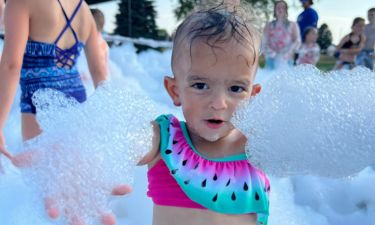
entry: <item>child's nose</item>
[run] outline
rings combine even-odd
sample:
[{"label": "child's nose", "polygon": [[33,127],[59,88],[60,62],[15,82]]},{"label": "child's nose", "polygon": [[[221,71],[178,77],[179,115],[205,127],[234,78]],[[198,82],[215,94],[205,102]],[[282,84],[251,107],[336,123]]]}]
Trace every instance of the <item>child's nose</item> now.
[{"label": "child's nose", "polygon": [[211,103],[211,107],[216,110],[221,110],[226,109],[228,105],[227,100],[227,96],[223,93],[213,93]]}]

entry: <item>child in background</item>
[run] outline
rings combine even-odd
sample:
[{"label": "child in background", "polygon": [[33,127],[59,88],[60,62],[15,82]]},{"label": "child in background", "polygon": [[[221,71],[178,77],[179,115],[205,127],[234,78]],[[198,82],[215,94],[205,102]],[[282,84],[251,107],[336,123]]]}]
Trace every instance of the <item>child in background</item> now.
[{"label": "child in background", "polygon": [[101,10],[94,8],[95,9],[90,9],[95,21],[97,27],[98,35],[98,40],[102,55],[102,59],[105,62],[107,70],[108,70],[108,64],[109,52],[109,48],[107,43],[104,39],[101,34],[103,31],[104,26],[105,22],[105,18],[103,13]]},{"label": "child in background", "polygon": [[318,33],[316,28],[312,27],[307,27],[309,28],[306,28],[304,33],[303,36],[303,43],[300,48],[298,52],[299,54],[298,53],[297,65],[304,64],[308,64],[317,65],[315,64],[319,61],[320,55],[320,48],[318,44],[316,42],[318,37]]},{"label": "child in background", "polygon": [[365,24],[365,19],[358,17],[354,19],[352,26],[352,32],[345,36],[340,42],[336,49],[339,54],[339,57],[335,65],[335,69],[351,69],[355,67],[355,62],[357,54],[362,50],[364,46],[366,41],[366,37],[363,33]]},{"label": "child in background", "polygon": [[375,8],[372,8],[368,10],[368,15],[367,13],[369,23],[365,25],[364,34],[366,37],[366,41],[363,49],[359,54],[357,58],[357,65],[361,65],[366,67],[373,71],[374,67],[374,60],[375,54],[374,56],[375,36]]},{"label": "child in background", "polygon": [[[105,22],[105,18],[104,15],[101,10],[94,8],[95,9],[90,9],[96,25],[98,38],[98,42],[100,57],[101,60],[105,66],[108,75],[107,79],[109,79],[109,64],[108,66],[109,60],[109,48],[107,43],[103,38],[101,33],[102,33]],[[94,90],[89,71],[85,70],[80,71],[81,75],[81,79],[83,80],[88,93],[92,93]],[[86,68],[85,64],[81,65],[80,68]],[[84,63],[85,62],[79,61],[80,62]]]},{"label": "child in background", "polygon": [[[80,102],[84,102],[86,98],[86,91],[82,83],[76,64],[77,59],[84,48],[95,87],[107,78],[107,73],[99,56],[96,26],[88,7],[84,0],[65,1],[59,0],[50,1],[36,0],[7,0],[5,10],[5,32],[4,47],[0,67],[0,157],[5,156],[13,161],[13,156],[8,152],[4,135],[4,129],[7,118],[14,100],[18,84],[20,84],[21,94],[20,108],[21,114],[22,136],[24,141],[34,138],[42,132],[36,117],[36,108],[32,100],[33,95],[38,89],[49,88],[62,92]],[[55,208],[46,201],[47,214],[54,219],[59,214]],[[106,213],[103,217],[103,224],[111,225],[115,222],[114,216]]]},{"label": "child in background", "polygon": [[148,165],[148,195],[154,202],[153,225],[175,224],[182,225],[216,225],[229,224],[244,225],[267,224],[269,204],[268,197],[270,188],[268,179],[263,172],[248,163],[245,152],[246,137],[229,122],[236,107],[239,103],[259,93],[261,85],[253,84],[258,65],[260,37],[249,19],[249,15],[229,5],[194,12],[184,20],[175,33],[172,54],[172,65],[173,77],[164,77],[164,85],[175,106],[181,106],[186,122],[179,121],[173,115],[161,115],[153,122],[154,134],[152,150],[140,161],[140,165]]}]

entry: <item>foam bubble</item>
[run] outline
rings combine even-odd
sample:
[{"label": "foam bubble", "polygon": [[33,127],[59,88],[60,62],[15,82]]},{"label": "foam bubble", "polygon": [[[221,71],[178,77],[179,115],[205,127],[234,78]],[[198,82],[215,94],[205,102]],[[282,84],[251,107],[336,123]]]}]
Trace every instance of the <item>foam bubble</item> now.
[{"label": "foam bubble", "polygon": [[48,89],[39,90],[33,97],[37,110],[37,119],[43,131],[41,135],[25,143],[23,155],[32,153],[34,160],[32,167],[22,171],[27,179],[36,189],[40,198],[50,197],[54,199],[64,215],[68,223],[75,217],[82,217],[87,224],[96,224],[99,220],[98,216],[102,213],[109,211],[108,202],[112,188],[120,184],[131,184],[133,179],[133,171],[136,164],[144,154],[151,149],[152,128],[150,122],[157,115],[155,106],[152,101],[132,90],[126,89],[126,84],[103,83],[87,101],[81,104],[72,99],[65,97],[62,93]]},{"label": "foam bubble", "polygon": [[327,176],[347,176],[359,171],[375,162],[375,77],[373,72],[360,67],[350,71],[335,71],[324,74],[312,66],[300,66],[280,73],[266,82],[258,96],[240,106],[233,119],[233,123],[248,137],[247,151],[250,162],[260,167],[273,175],[282,176],[297,174],[311,174]]}]

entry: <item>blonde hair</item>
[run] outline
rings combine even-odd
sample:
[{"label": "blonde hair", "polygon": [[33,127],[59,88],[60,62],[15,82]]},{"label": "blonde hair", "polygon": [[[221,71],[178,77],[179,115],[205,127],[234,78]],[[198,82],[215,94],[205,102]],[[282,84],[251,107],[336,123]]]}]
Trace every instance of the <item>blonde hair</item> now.
[{"label": "blonde hair", "polygon": [[174,34],[173,40],[172,59],[172,70],[174,71],[176,56],[179,51],[182,44],[188,44],[190,51],[190,57],[191,54],[193,42],[197,40],[204,42],[214,50],[216,48],[220,48],[219,44],[227,43],[233,40],[247,48],[254,53],[254,63],[258,56],[260,35],[253,17],[253,14],[248,12],[245,8],[223,3],[216,6],[204,8],[200,7],[199,10],[193,12],[180,24]]}]

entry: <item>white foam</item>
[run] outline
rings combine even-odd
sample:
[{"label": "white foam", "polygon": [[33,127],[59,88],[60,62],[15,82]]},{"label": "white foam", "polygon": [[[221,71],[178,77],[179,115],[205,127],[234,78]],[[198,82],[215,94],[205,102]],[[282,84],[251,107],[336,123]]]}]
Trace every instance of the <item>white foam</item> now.
[{"label": "white foam", "polygon": [[37,108],[37,118],[43,132],[40,136],[26,142],[24,152],[32,151],[38,161],[32,167],[23,171],[29,183],[35,186],[41,199],[48,197],[55,198],[60,209],[67,209],[75,213],[66,212],[65,217],[70,221],[75,215],[84,218],[87,224],[96,224],[98,220],[98,211],[104,212],[109,211],[108,202],[112,188],[121,184],[132,184],[134,167],[141,157],[151,149],[152,131],[150,121],[157,116],[156,110],[152,102],[144,96],[124,88],[124,84],[117,84],[106,83],[101,85],[85,103],[79,104],[73,99],[66,98],[62,93],[48,89],[39,90],[32,98]]},{"label": "white foam", "polygon": [[302,66],[281,72],[266,82],[260,94],[252,100],[244,103],[234,117],[233,123],[242,130],[248,139],[248,154],[250,162],[259,166],[267,172],[277,176],[284,176],[294,174],[311,174],[329,176],[347,176],[358,172],[375,163],[375,100],[375,77],[373,72],[363,68],[357,68],[351,71],[346,71],[323,73],[312,66]]},{"label": "white foam", "polygon": [[[372,190],[375,185],[375,174],[372,169],[368,168],[354,176],[346,179],[332,179],[315,176],[304,176],[280,178],[271,175],[271,197],[270,201],[271,211],[269,225],[311,224],[330,225],[374,225],[375,217],[375,208]],[[134,48],[113,47],[109,50],[111,58],[121,70],[126,82],[123,88],[135,90],[139,93],[150,97],[158,102],[158,108],[164,113],[172,113],[183,119],[181,112],[171,105],[171,101],[163,89],[161,77],[170,72],[161,72],[170,70],[170,59],[167,52],[163,53],[148,51],[136,56]],[[18,169],[14,168],[4,157],[0,157],[5,168],[5,175],[0,175],[0,223],[7,225],[50,225],[64,222],[48,220],[42,207],[40,196],[25,183]],[[147,183],[145,167],[137,169],[134,186],[134,192],[130,196],[117,199],[113,207],[119,219],[117,225],[148,225],[152,223],[152,201],[146,197]],[[10,150],[14,153],[14,147],[20,144],[20,117],[18,103],[18,96],[16,101],[6,128],[5,133]],[[272,86],[274,76],[286,74],[279,70],[271,72],[260,69],[256,78],[263,86],[263,94],[265,93],[268,83]],[[336,77],[344,79],[350,72],[339,71]],[[154,83],[158,81],[158,85],[152,90],[145,86],[149,83]],[[357,100],[359,104],[365,104],[364,99],[357,97],[353,100]],[[363,92],[369,92],[367,84],[363,84]],[[295,76],[304,76],[304,71],[300,71]],[[148,65],[152,61],[153,69],[148,69]],[[148,76],[143,76],[139,71],[143,71]],[[342,86],[348,86],[343,81]],[[126,59],[129,55],[134,58]],[[334,95],[336,90],[331,90]],[[67,120],[64,125],[69,125]],[[103,106],[103,102],[98,105]],[[86,132],[83,128],[82,133]]]}]

